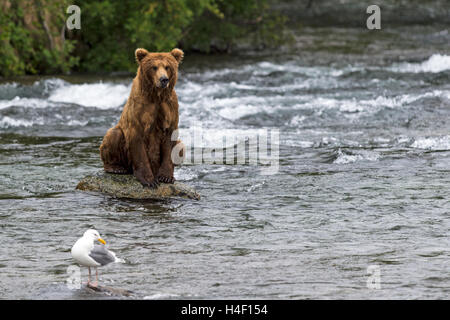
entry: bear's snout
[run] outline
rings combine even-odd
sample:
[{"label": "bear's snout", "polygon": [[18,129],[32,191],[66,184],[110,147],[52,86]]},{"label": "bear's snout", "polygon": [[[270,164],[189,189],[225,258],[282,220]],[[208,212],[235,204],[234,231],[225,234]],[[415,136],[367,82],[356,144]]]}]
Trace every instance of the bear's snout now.
[{"label": "bear's snout", "polygon": [[160,77],[159,81],[161,85],[161,88],[165,88],[167,85],[169,81],[169,79],[165,76],[161,76],[163,77]]}]

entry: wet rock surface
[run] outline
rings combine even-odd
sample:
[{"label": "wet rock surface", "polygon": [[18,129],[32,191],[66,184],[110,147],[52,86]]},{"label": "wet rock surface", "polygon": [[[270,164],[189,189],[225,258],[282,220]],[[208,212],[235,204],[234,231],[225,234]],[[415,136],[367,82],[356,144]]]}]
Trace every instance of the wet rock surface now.
[{"label": "wet rock surface", "polygon": [[84,191],[90,191],[99,192],[120,198],[139,199],[139,200],[152,199],[156,199],[181,198],[199,200],[200,196],[193,188],[180,182],[176,182],[173,184],[160,184],[158,188],[154,189],[144,188],[138,180],[132,175],[125,175],[111,174],[103,172],[100,172],[95,174],[87,176],[80,181],[77,186],[76,189]]}]

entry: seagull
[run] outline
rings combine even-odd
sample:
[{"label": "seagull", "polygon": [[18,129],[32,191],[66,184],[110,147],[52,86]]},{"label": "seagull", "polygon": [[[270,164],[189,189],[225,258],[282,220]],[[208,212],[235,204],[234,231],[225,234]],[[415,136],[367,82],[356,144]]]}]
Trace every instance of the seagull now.
[{"label": "seagull", "polygon": [[[89,268],[89,278],[87,284],[89,286],[98,287],[98,272],[97,267],[106,265],[113,262],[124,262],[123,260],[116,257],[115,253],[106,249],[106,242],[100,236],[99,232],[93,229],[88,229],[81,238],[78,239],[71,249],[71,253],[74,260],[81,265]],[[96,273],[96,281],[91,284],[91,267],[95,267]],[[98,241],[103,244],[95,244],[94,241]]]}]

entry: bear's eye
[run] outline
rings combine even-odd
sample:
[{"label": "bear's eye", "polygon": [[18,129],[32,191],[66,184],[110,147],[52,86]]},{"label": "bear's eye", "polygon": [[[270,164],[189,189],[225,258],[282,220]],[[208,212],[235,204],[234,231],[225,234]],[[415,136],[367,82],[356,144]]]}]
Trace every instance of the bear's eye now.
[{"label": "bear's eye", "polygon": [[167,66],[164,68],[168,71],[169,70],[169,66]]},{"label": "bear's eye", "polygon": [[155,71],[157,70],[157,67],[155,66],[151,68]]}]

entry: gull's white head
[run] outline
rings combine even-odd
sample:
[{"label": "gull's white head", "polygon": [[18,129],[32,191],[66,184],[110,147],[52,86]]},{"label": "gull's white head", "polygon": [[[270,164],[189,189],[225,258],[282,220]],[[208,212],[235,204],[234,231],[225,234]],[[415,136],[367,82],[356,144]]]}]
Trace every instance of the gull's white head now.
[{"label": "gull's white head", "polygon": [[83,237],[85,238],[92,239],[92,241],[96,241],[96,240],[104,244],[106,244],[106,243],[100,236],[99,232],[94,229],[89,229],[84,233]]}]

